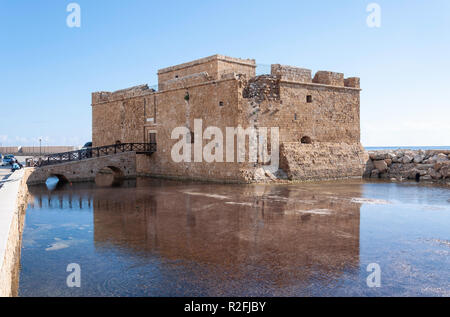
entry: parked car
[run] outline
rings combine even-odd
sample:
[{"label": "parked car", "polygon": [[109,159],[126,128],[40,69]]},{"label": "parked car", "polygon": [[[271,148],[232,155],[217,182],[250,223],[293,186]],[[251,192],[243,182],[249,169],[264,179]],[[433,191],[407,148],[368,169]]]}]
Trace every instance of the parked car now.
[{"label": "parked car", "polygon": [[12,155],[5,155],[3,156],[2,165],[11,165],[13,162],[14,156]]},{"label": "parked car", "polygon": [[85,143],[83,147],[82,146],[82,150],[85,150],[86,156],[87,157],[89,158],[92,157],[92,143],[91,141],[86,143]]}]

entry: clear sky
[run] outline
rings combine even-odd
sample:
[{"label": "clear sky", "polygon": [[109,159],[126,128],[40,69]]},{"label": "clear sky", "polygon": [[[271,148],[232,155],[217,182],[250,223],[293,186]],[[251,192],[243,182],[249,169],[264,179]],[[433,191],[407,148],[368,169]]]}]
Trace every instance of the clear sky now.
[{"label": "clear sky", "polygon": [[[44,137],[43,145],[80,145],[91,139],[91,91],[111,91],[145,83],[156,84],[157,69],[215,54],[246,58],[255,58],[257,63],[264,64],[278,63],[320,70],[344,72],[346,77],[355,76],[361,77],[361,140],[364,146],[389,146],[450,145],[450,1],[399,0],[395,1],[355,1],[219,0],[160,1],[138,0],[79,0],[75,1],[55,0],[0,0],[0,145],[38,145],[38,137]],[[66,7],[73,1],[81,6],[81,28],[68,28]],[[372,29],[367,24],[367,4],[375,2],[381,7],[381,27]]]}]

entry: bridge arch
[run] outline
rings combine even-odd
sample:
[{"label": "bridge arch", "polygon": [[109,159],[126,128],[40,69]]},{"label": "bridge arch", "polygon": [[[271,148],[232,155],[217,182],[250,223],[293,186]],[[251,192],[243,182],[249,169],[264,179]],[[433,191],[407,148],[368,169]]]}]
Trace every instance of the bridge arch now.
[{"label": "bridge arch", "polygon": [[98,170],[96,173],[95,177],[95,181],[96,185],[104,187],[107,186],[120,186],[123,182],[125,175],[124,173],[119,167],[111,165],[106,165]]},{"label": "bridge arch", "polygon": [[63,174],[57,174],[49,173],[45,180],[45,184],[49,190],[54,190],[62,187],[66,184],[70,182],[69,181]]},{"label": "bridge arch", "polygon": [[59,174],[51,173],[48,178],[53,177],[59,178],[58,179],[58,183],[61,184],[65,184],[70,182],[68,178],[62,174]]}]

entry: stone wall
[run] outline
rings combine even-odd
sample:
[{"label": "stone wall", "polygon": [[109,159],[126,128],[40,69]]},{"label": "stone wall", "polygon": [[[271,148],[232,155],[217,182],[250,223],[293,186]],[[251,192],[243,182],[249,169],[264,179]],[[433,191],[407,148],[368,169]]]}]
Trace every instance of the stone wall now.
[{"label": "stone wall", "polygon": [[27,184],[27,178],[34,169],[28,168],[17,171],[8,178],[8,182],[0,189],[0,278],[0,297],[18,296],[18,292],[20,257],[22,238],[22,233],[26,208],[29,196]]},{"label": "stone wall", "polygon": [[287,175],[290,180],[316,180],[346,178],[360,177],[364,174],[365,164],[368,159],[368,155],[358,143],[353,144],[337,143],[327,143],[305,144],[297,142],[283,143],[280,150],[280,166]]},{"label": "stone wall", "polygon": [[248,169],[246,163],[241,164],[222,162],[196,162],[194,155],[194,144],[190,144],[191,154],[191,162],[174,162],[171,155],[172,148],[180,139],[171,139],[172,131],[178,127],[185,127],[198,136],[194,141],[201,144],[203,149],[211,140],[202,139],[195,130],[194,119],[202,119],[201,134],[209,126],[217,127],[222,131],[224,139],[226,127],[237,127],[239,117],[242,113],[238,107],[239,103],[238,89],[240,80],[233,77],[203,84],[168,90],[155,94],[154,98],[149,105],[156,106],[154,121],[143,125],[145,132],[143,140],[147,141],[148,133],[152,132],[156,133],[156,139],[159,149],[149,157],[138,156],[137,165],[138,173],[142,175],[158,176],[187,179],[245,182],[244,170]]},{"label": "stone wall", "polygon": [[243,126],[250,125],[264,127],[279,127],[281,142],[299,142],[303,137],[307,136],[314,142],[360,143],[360,94],[359,89],[337,87],[286,81],[274,75],[262,75],[249,80],[244,87],[241,101],[244,114],[238,119]]},{"label": "stone wall", "polygon": [[367,164],[365,172],[365,177],[398,180],[400,181],[407,179],[421,181],[433,181],[450,182],[450,150],[392,150],[388,151],[369,151],[370,158]]},{"label": "stone wall", "polygon": [[146,102],[149,102],[153,99],[144,97],[153,92],[149,90],[135,90],[131,89],[128,93],[122,91],[107,94],[103,93],[94,93],[92,96],[93,107],[92,108],[92,141],[94,147],[115,144],[118,140],[122,143],[136,143],[143,142],[143,128],[145,117]]}]

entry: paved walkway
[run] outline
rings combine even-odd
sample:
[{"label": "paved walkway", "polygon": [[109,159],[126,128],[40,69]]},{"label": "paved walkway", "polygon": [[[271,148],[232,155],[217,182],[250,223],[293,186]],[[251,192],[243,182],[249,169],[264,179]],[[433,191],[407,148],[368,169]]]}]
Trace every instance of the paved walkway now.
[{"label": "paved walkway", "polygon": [[[2,185],[8,181],[8,177],[12,174],[11,170],[11,166],[0,166],[0,187],[1,189]],[[29,157],[27,156],[16,156],[17,160],[22,164],[25,166],[25,159]]]},{"label": "paved walkway", "polygon": [[0,188],[1,188],[3,184],[11,174],[11,168],[9,167],[0,166]]},{"label": "paved walkway", "polygon": [[21,231],[12,230],[14,223],[18,223],[18,201],[19,197],[21,180],[26,170],[22,169],[13,173],[3,184],[2,188],[0,188],[0,296],[9,296],[11,289],[11,269],[12,265],[16,259],[14,259],[15,253],[14,254],[15,247],[20,239]]}]

